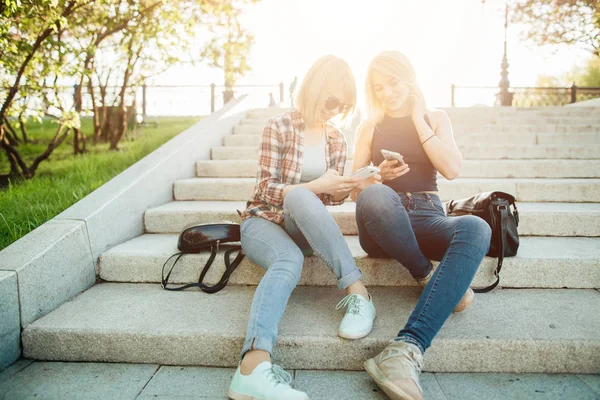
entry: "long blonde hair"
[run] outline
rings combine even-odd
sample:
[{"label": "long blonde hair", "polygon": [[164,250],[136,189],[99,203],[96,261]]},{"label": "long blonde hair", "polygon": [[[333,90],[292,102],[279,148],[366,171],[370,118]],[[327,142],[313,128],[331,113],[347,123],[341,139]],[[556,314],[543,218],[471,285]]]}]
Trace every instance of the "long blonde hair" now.
[{"label": "long blonde hair", "polygon": [[424,101],[424,96],[417,82],[415,70],[406,56],[399,52],[388,50],[380,53],[370,63],[365,84],[365,107],[368,119],[377,123],[383,119],[385,112],[384,108],[378,99],[373,88],[372,79],[373,72],[377,71],[387,76],[392,77],[408,85],[409,89],[409,97],[414,96]]},{"label": "long blonde hair", "polygon": [[[296,107],[301,114],[306,124],[310,126],[317,120],[319,111],[317,108],[320,102],[324,101],[328,96],[332,95],[343,96],[340,100],[341,102],[355,105],[356,101],[356,86],[354,77],[348,64],[341,58],[331,55],[327,55],[318,59],[311,67],[303,79],[295,98]],[[352,112],[351,109],[344,117]]]}]

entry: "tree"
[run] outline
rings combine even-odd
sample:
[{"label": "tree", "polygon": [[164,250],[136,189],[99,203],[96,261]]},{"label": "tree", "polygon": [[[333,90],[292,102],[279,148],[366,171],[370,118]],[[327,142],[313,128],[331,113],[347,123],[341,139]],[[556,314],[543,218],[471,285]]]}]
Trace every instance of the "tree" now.
[{"label": "tree", "polygon": [[575,83],[577,86],[586,87],[600,87],[600,58],[590,58],[587,62],[583,67],[574,67],[572,71],[568,74],[567,79],[571,82]]},{"label": "tree", "polygon": [[592,57],[582,66],[580,65],[576,65],[569,71],[560,76],[552,76],[540,75],[537,79],[536,85],[540,87],[569,87],[574,84],[580,87],[600,87],[600,58]]},{"label": "tree", "polygon": [[538,45],[559,44],[579,45],[592,52],[595,56],[600,58],[600,0],[512,0],[512,22],[522,24],[527,27],[523,33],[524,37]]},{"label": "tree", "polygon": [[[86,136],[81,132],[78,117],[81,112],[85,87],[92,99],[94,114],[94,140],[102,137],[107,119],[114,116],[106,114],[108,106],[116,108],[114,131],[106,132],[112,150],[118,150],[118,143],[127,128],[127,110],[135,106],[131,100],[132,88],[142,83],[143,78],[159,73],[176,63],[198,61],[201,54],[189,55],[199,25],[227,21],[233,32],[217,31],[227,38],[227,61],[222,64],[234,78],[248,69],[245,56],[250,44],[238,23],[239,6],[256,0],[49,0],[0,0],[0,86],[9,90],[0,92],[0,148],[7,154],[11,167],[11,175],[32,178],[40,162],[48,158],[54,149],[63,142],[71,130],[74,135],[74,154],[85,152]],[[49,115],[59,121],[56,135],[45,150],[29,167],[17,149],[20,139],[10,118],[20,124],[22,140],[28,140],[24,122],[27,117],[40,117]],[[67,80],[76,83],[72,107],[66,103],[59,84]],[[243,54],[243,60],[238,62],[232,58]],[[118,88],[112,94],[108,89],[109,85]],[[244,50],[239,48],[245,42]]]},{"label": "tree", "polygon": [[[64,141],[71,127],[78,126],[79,118],[67,113],[60,118],[56,134],[44,152],[36,158],[31,165],[27,165],[6,134],[11,130],[7,125],[9,114],[20,99],[26,107],[27,94],[33,90],[39,90],[38,80],[32,79],[40,76],[55,77],[54,84],[56,85],[60,64],[40,55],[46,51],[53,51],[61,59],[61,41],[66,19],[82,8],[90,4],[92,0],[75,0],[59,2],[57,0],[23,1],[2,0],[0,31],[0,87],[8,88],[8,92],[2,91],[0,97],[0,146],[5,152],[11,166],[11,175],[32,178],[40,162],[48,158],[54,149]],[[44,98],[60,106],[59,96],[50,97],[48,93],[43,93]],[[27,81],[27,86],[23,86],[23,81]],[[20,117],[24,111],[20,110]]]},{"label": "tree", "polygon": [[225,86],[224,103],[229,101],[234,97],[233,88],[237,80],[251,70],[247,60],[250,49],[254,42],[254,37],[241,26],[239,16],[246,5],[257,2],[257,0],[224,0],[220,2],[208,4],[206,8],[211,10],[212,19],[210,26],[210,31],[213,35],[212,39],[208,42],[202,51],[201,56],[208,60],[210,66],[223,69]]}]

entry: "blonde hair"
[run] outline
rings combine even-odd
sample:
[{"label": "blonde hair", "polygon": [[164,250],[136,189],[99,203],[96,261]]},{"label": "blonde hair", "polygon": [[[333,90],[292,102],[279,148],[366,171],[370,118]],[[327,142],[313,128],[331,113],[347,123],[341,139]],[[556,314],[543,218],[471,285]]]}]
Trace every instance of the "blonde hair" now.
[{"label": "blonde hair", "polygon": [[[310,126],[317,121],[319,111],[318,107],[326,98],[332,95],[337,96],[342,103],[355,105],[356,101],[356,86],[354,77],[348,64],[341,58],[331,55],[327,55],[318,59],[311,67],[303,79],[295,98],[296,107],[301,114],[306,124]],[[351,110],[343,116],[344,118],[353,111]]]},{"label": "blonde hair", "polygon": [[365,85],[365,107],[368,119],[377,123],[383,119],[385,113],[385,109],[378,99],[373,88],[372,79],[373,72],[377,71],[389,77],[393,77],[399,81],[405,83],[409,88],[409,96],[414,96],[424,101],[424,97],[420,88],[417,82],[415,70],[407,57],[397,51],[383,51],[374,58],[371,62],[368,69]]}]

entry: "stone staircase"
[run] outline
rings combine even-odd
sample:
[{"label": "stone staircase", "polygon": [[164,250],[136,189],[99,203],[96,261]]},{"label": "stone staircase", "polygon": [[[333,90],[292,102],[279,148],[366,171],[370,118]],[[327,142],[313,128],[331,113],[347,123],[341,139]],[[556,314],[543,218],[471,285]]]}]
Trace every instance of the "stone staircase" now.
[{"label": "stone staircase", "polygon": [[[600,373],[600,198],[600,108],[505,109],[475,108],[447,110],[453,123],[456,138],[465,159],[461,177],[453,181],[438,180],[442,199],[463,198],[482,191],[501,190],[516,195],[521,218],[519,231],[523,240],[517,256],[505,260],[500,288],[477,296],[469,311],[452,316],[435,339],[425,358],[425,370],[439,372],[501,372]],[[250,110],[245,120],[212,153],[212,160],[196,163],[197,178],[173,182],[173,202],[147,210],[144,216],[145,234],[104,252],[97,265],[102,282],[29,326],[22,332],[25,357],[47,360],[150,363],[178,365],[236,366],[244,335],[253,292],[264,272],[246,258],[223,291],[210,296],[199,291],[169,292],[160,288],[161,266],[176,249],[178,233],[189,222],[240,221],[235,209],[242,210],[255,184],[257,148],[265,121],[281,109]],[[335,279],[318,257],[307,257],[300,285],[292,296],[282,322],[274,359],[288,369],[361,370],[363,361],[380,351],[404,324],[420,294],[409,274],[393,260],[368,258],[359,245],[352,201],[330,210],[345,237],[376,303],[378,315],[372,335],[358,341],[346,341],[335,336],[342,314],[334,306],[344,293],[335,288]],[[172,277],[175,282],[195,282],[207,254],[184,256]],[[472,284],[479,287],[491,281],[496,259],[485,258]],[[219,256],[206,280],[216,282],[225,268]]]}]

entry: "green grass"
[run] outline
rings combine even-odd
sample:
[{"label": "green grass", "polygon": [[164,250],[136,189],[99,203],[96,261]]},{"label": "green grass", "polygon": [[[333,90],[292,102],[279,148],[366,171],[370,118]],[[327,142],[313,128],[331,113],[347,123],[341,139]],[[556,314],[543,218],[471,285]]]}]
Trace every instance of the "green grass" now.
[{"label": "green grass", "polygon": [[[119,144],[120,151],[110,153],[105,142],[94,147],[88,139],[88,154],[73,156],[72,135],[58,148],[54,151],[49,159],[41,163],[35,176],[32,180],[10,182],[9,187],[0,190],[0,249],[4,248],[60,213],[148,154],[173,137],[180,133],[199,120],[199,118],[160,118],[150,120],[158,123],[157,127],[138,127],[135,132],[130,132]],[[21,144],[18,148],[28,164],[38,155],[42,153],[55,133],[57,125],[46,120],[41,123],[28,124],[28,136],[37,143],[29,144]],[[6,174],[11,170],[3,153],[0,159],[0,174]],[[82,129],[90,138],[92,129],[90,119],[82,119]]]}]

